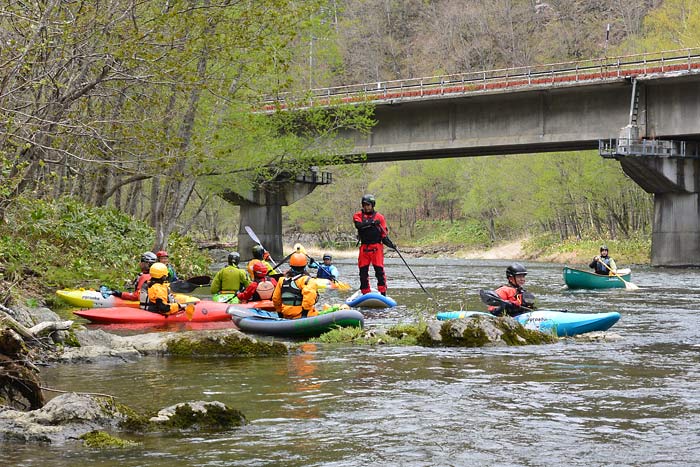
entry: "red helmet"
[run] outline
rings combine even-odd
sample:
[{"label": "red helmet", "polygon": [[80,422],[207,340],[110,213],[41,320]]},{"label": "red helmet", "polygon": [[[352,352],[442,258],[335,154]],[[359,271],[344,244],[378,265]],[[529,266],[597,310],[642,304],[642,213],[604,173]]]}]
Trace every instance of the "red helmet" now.
[{"label": "red helmet", "polygon": [[266,265],[261,262],[256,262],[253,266],[253,270],[255,278],[256,277],[263,277],[267,275],[268,270]]},{"label": "red helmet", "polygon": [[156,253],[156,257],[159,258],[165,257],[169,257],[168,253],[166,251],[162,250]]}]

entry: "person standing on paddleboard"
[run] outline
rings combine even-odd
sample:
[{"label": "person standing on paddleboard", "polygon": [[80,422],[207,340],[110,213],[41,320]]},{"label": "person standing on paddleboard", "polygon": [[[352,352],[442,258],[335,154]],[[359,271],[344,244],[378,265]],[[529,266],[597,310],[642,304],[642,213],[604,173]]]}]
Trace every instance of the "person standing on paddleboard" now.
[{"label": "person standing on paddleboard", "polygon": [[376,200],[373,194],[365,194],[361,200],[361,210],[354,214],[353,218],[354,224],[358,232],[358,240],[360,244],[358,256],[358,263],[361,293],[366,294],[371,291],[369,280],[369,266],[373,266],[377,282],[377,289],[382,295],[386,295],[387,287],[384,266],[384,251],[383,244],[395,250],[396,246],[387,236],[388,230],[384,216],[375,210]]}]

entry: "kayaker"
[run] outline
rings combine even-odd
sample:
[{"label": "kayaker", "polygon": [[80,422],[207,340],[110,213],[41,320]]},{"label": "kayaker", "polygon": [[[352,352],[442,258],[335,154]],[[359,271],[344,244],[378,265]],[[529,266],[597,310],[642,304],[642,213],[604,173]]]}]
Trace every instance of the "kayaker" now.
[{"label": "kayaker", "polygon": [[534,296],[524,289],[524,285],[527,273],[527,269],[520,263],[514,263],[506,268],[506,276],[508,283],[495,291],[498,296],[505,302],[499,306],[489,306],[489,312],[495,315],[500,316],[506,314],[510,316],[516,316],[534,309]]},{"label": "kayaker", "polygon": [[600,255],[594,257],[592,262],[589,265],[589,267],[594,269],[596,274],[603,275],[613,275],[617,270],[615,262],[608,254],[608,247],[605,245],[601,245],[600,250]]},{"label": "kayaker", "polygon": [[253,265],[254,280],[246,287],[244,291],[237,294],[240,303],[244,303],[251,301],[270,300],[277,284],[277,280],[271,277],[267,277],[268,269],[261,261]]},{"label": "kayaker", "polygon": [[375,210],[376,200],[373,194],[365,194],[361,200],[361,210],[355,213],[353,217],[354,224],[358,232],[358,240],[360,244],[358,256],[358,264],[360,280],[360,290],[364,295],[371,291],[369,280],[369,265],[373,266],[377,283],[377,289],[382,295],[386,295],[387,288],[384,267],[384,252],[383,245],[395,250],[396,246],[387,236],[388,230],[384,216]]},{"label": "kayaker", "polygon": [[323,258],[323,264],[318,265],[317,278],[328,279],[336,283],[339,275],[337,267],[332,264],[332,257],[329,253],[324,253]]},{"label": "kayaker", "polygon": [[211,294],[228,294],[237,293],[245,288],[250,284],[250,280],[245,270],[239,268],[238,264],[240,260],[240,254],[237,252],[230,252],[227,256],[228,265],[217,272],[212,280],[210,288]]},{"label": "kayaker", "polygon": [[293,253],[289,259],[290,269],[284,277],[279,280],[273,294],[272,298],[275,308],[281,318],[293,319],[304,318],[319,315],[314,306],[318,299],[317,285],[315,280],[308,275],[307,268],[307,259],[306,255],[299,253]]},{"label": "kayaker", "polygon": [[150,278],[146,284],[146,298],[142,306],[145,310],[165,315],[173,314],[185,309],[186,305],[177,303],[169,288],[168,275],[168,268],[164,263],[156,262],[149,269]]},{"label": "kayaker", "polygon": [[141,256],[139,266],[141,271],[133,281],[134,291],[132,292],[122,292],[114,289],[110,294],[125,300],[136,301],[140,301],[140,294],[142,286],[150,279],[149,270],[152,265],[157,262],[157,257],[152,251],[146,251]]},{"label": "kayaker", "polygon": [[252,247],[253,259],[250,260],[247,265],[247,270],[249,277],[254,278],[253,265],[259,262],[264,263],[268,270],[268,274],[280,274],[279,272],[274,270],[273,266],[270,262],[270,254],[261,245],[257,244]]},{"label": "kayaker", "polygon": [[167,252],[162,250],[156,253],[157,260],[162,263],[165,264],[168,269],[168,282],[173,282],[178,280],[177,274],[173,265],[169,263],[169,256]]}]

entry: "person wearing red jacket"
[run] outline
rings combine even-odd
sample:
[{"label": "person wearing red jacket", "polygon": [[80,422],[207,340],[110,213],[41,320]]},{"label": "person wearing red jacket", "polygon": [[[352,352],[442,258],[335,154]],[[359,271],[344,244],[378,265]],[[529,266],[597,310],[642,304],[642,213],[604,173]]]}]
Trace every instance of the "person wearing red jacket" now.
[{"label": "person wearing red jacket", "polygon": [[362,209],[353,215],[354,224],[358,232],[358,238],[360,245],[358,256],[358,263],[361,293],[366,294],[371,291],[369,280],[369,266],[373,266],[377,283],[377,289],[382,295],[386,295],[387,288],[384,267],[384,244],[395,251],[396,247],[387,235],[388,230],[384,216],[375,210],[376,200],[372,194],[367,194],[362,197],[361,203]]},{"label": "person wearing red jacket", "polygon": [[244,303],[252,301],[270,300],[278,282],[273,277],[267,277],[268,269],[266,265],[262,262],[258,262],[253,265],[254,279],[246,288],[243,292],[236,293],[240,303]]},{"label": "person wearing red jacket", "polygon": [[534,295],[528,292],[524,289],[525,279],[528,270],[520,263],[514,263],[506,268],[507,284],[498,288],[495,292],[502,300],[501,306],[490,306],[488,311],[497,316],[507,315],[513,317],[534,309]]},{"label": "person wearing red jacket", "polygon": [[157,257],[153,252],[147,251],[141,255],[140,266],[141,271],[137,277],[133,280],[134,288],[134,292],[121,292],[117,290],[112,291],[112,295],[116,296],[125,300],[146,302],[141,300],[142,297],[141,292],[144,284],[151,279],[149,272],[150,267],[157,262]]}]

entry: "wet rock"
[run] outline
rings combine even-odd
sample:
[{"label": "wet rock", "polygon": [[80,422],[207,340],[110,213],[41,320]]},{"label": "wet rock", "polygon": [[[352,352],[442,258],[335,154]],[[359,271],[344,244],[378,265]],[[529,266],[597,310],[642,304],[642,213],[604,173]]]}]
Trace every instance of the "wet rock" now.
[{"label": "wet rock", "polygon": [[167,355],[188,356],[229,356],[242,355],[249,356],[286,355],[289,351],[289,344],[272,341],[259,340],[234,329],[221,330],[155,333],[151,333],[128,336],[117,336],[101,330],[79,330],[74,333],[81,347],[75,348],[66,348],[60,356],[60,360],[73,363],[88,362],[116,358],[129,361],[148,355],[163,356]]},{"label": "wet rock", "polygon": [[442,321],[434,321],[429,323],[424,334],[419,339],[420,344],[428,346],[473,347],[496,346],[509,346],[551,343],[556,341],[556,337],[536,331],[526,329],[509,316],[496,319],[488,317],[475,316],[470,318]]}]

